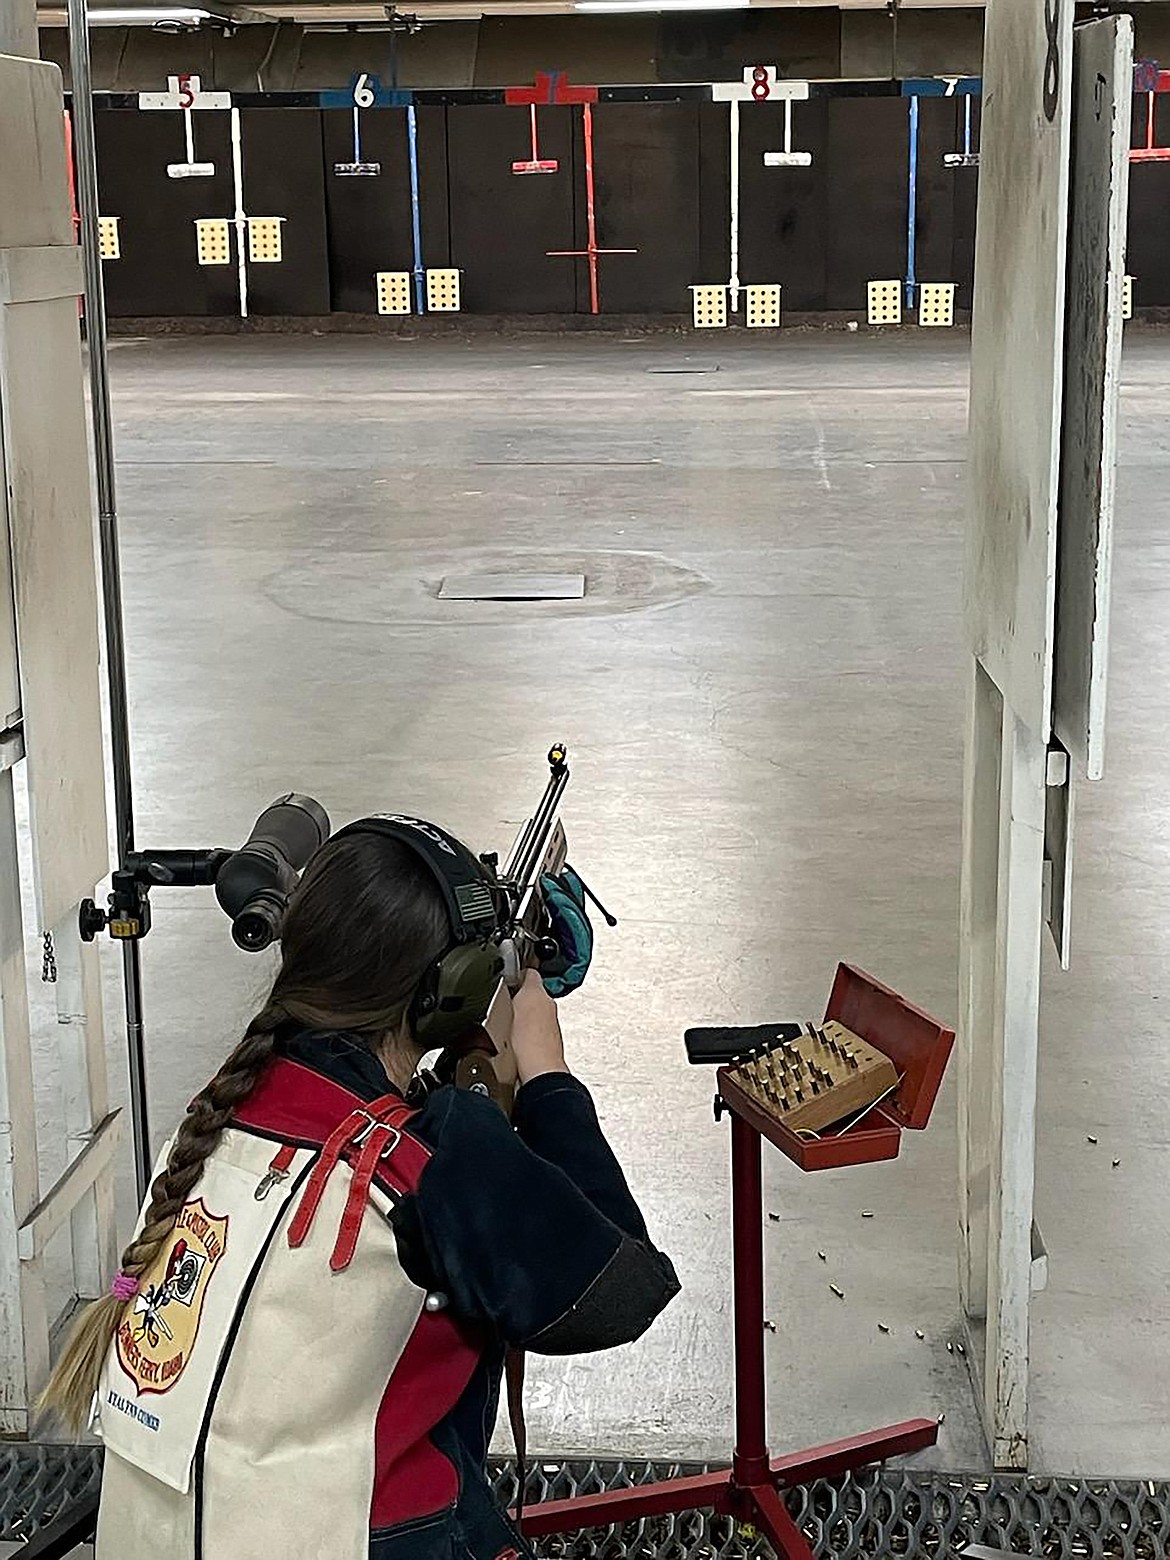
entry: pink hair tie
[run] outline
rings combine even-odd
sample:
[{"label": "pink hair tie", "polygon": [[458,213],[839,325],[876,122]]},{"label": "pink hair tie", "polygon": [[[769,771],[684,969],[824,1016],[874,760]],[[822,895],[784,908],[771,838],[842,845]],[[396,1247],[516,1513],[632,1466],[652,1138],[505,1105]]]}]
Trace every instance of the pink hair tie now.
[{"label": "pink hair tie", "polygon": [[115,1276],[111,1285],[111,1293],[119,1300],[125,1302],[135,1298],[139,1292],[140,1285],[138,1279],[120,1270]]}]

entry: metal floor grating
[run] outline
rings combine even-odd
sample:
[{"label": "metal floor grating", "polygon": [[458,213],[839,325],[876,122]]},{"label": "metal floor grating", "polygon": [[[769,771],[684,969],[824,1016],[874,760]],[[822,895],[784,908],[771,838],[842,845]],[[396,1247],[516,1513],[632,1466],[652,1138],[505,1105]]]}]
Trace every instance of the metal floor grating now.
[{"label": "metal floor grating", "polygon": [[100,1483],[101,1452],[97,1447],[26,1443],[0,1444],[0,1540],[17,1541],[30,1539],[44,1526],[77,1502],[96,1491]]},{"label": "metal floor grating", "polygon": [[[874,1466],[843,1477],[794,1488],[785,1496],[790,1511],[818,1555],[835,1560],[882,1560],[959,1555],[969,1543],[1060,1560],[1161,1560],[1170,1552],[1170,1483],[1163,1481],[1080,1480],[1003,1475],[951,1474]],[[539,1540],[538,1554],[575,1560],[765,1560],[773,1554],[769,1544],[729,1519],[706,1512],[654,1519]],[[704,1470],[706,1465],[599,1461],[538,1464],[529,1474],[525,1498],[530,1502],[596,1492]],[[515,1475],[510,1463],[494,1469],[496,1491],[505,1501],[514,1499]]]},{"label": "metal floor grating", "polygon": [[[876,1466],[842,1478],[795,1488],[787,1495],[788,1507],[819,1555],[832,1560],[913,1560],[959,1555],[969,1543],[1054,1560],[1162,1560],[1170,1551],[1170,1486],[1169,1482],[938,1473]],[[542,1539],[536,1549],[552,1560],[758,1560],[771,1556],[770,1546],[729,1519],[699,1512]],[[27,1540],[62,1510],[96,1489],[100,1474],[100,1449],[15,1443],[0,1447],[0,1540]],[[603,1460],[544,1461],[530,1468],[526,1494],[528,1502],[597,1492],[705,1470],[705,1465]],[[513,1464],[495,1461],[490,1467],[497,1494],[509,1503],[516,1493]]]}]

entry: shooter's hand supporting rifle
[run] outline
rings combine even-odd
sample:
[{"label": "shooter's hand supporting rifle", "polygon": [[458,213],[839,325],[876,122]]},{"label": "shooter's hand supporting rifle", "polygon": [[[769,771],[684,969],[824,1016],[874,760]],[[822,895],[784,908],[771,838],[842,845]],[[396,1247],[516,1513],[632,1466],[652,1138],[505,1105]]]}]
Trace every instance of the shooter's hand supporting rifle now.
[{"label": "shooter's hand supporting rifle", "polygon": [[556,956],[542,960],[539,967],[547,992],[554,998],[562,997],[577,989],[584,980],[592,960],[594,940],[593,931],[585,906],[587,890],[578,874],[567,863],[559,876],[542,875],[541,887],[550,925],[550,936],[557,946]]}]

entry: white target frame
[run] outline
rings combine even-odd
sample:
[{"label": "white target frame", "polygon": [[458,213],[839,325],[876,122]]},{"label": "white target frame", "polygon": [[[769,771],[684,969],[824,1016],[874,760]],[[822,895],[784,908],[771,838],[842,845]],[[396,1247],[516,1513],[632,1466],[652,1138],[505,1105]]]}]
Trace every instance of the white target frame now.
[{"label": "white target frame", "polygon": [[729,234],[730,272],[728,286],[730,312],[739,313],[740,296],[744,289],[739,270],[740,258],[740,195],[741,173],[740,135],[740,104],[747,102],[783,102],[785,107],[785,145],[782,151],[764,153],[763,160],[766,167],[798,166],[809,167],[812,161],[812,154],[792,150],[792,104],[810,97],[809,81],[782,79],[775,65],[751,65],[744,68],[741,82],[718,82],[711,85],[712,101],[728,102],[730,137],[729,173]]},{"label": "white target frame", "polygon": [[231,95],[227,92],[202,90],[200,76],[191,73],[168,77],[168,90],[164,93],[139,93],[138,109],[148,111],[174,111],[183,113],[186,148],[186,162],[167,164],[167,173],[169,178],[212,177],[215,171],[214,163],[196,160],[193,113],[201,111],[226,110],[231,108]]}]

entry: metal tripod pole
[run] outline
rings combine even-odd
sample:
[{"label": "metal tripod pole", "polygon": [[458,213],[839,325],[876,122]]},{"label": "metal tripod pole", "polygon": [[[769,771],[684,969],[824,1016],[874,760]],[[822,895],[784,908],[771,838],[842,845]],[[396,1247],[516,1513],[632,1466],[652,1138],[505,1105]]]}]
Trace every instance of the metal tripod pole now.
[{"label": "metal tripod pole", "polygon": [[[113,438],[106,344],[107,334],[98,220],[99,212],[90,56],[86,0],[68,0],[69,42],[72,79],[72,116],[85,294],[85,311],[99,522],[99,540],[111,730],[111,747],[118,865],[122,868],[134,846],[134,825]],[[140,960],[137,939],[122,942],[123,977],[136,1183],[140,1201],[144,1198],[149,1181],[151,1158],[148,1122]]]}]

